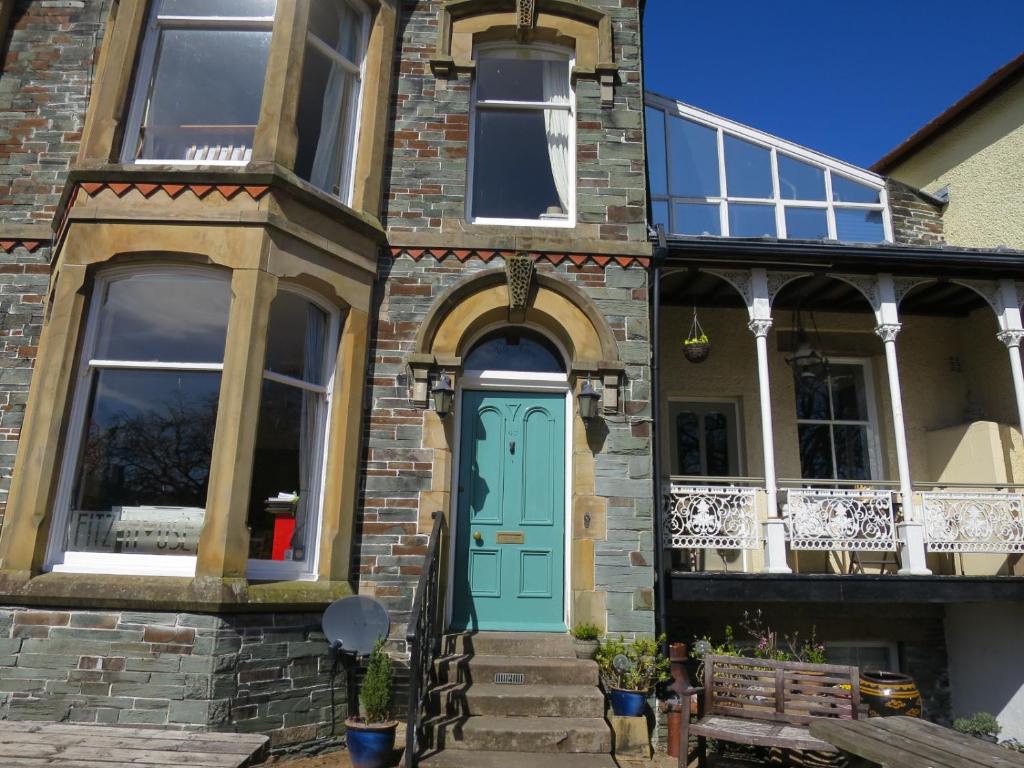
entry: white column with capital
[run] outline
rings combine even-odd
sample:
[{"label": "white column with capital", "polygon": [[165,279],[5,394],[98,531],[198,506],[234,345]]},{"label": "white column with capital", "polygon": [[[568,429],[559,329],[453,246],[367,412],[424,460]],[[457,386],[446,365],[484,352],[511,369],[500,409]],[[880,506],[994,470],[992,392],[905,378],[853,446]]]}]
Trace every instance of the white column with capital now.
[{"label": "white column with capital", "polygon": [[1024,338],[1024,329],[1010,329],[1001,331],[996,335],[1006,346],[1008,350],[1020,428],[1024,435],[1024,372],[1022,368],[1020,349],[1021,343]]},{"label": "white column with capital", "polygon": [[777,482],[774,453],[774,443],[767,337],[773,322],[769,316],[749,320],[748,327],[755,335],[757,356],[759,394],[765,486],[767,501],[767,519],[765,523],[765,573],[791,573],[786,558],[785,522],[779,514]]},{"label": "white column with capital", "polygon": [[877,325],[875,331],[884,343],[896,453],[898,477],[902,502],[902,519],[897,525],[901,549],[901,567],[899,573],[903,575],[930,575],[931,571],[927,567],[923,525],[917,513],[910,468],[896,346],[896,337],[901,329],[894,281],[891,274],[879,274],[878,287],[879,306],[876,312]]}]

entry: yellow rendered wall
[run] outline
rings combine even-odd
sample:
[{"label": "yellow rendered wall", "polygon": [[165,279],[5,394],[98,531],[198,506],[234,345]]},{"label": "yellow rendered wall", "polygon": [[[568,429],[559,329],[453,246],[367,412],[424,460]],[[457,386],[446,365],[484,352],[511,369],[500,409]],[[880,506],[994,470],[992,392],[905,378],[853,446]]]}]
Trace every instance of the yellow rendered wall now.
[{"label": "yellow rendered wall", "polygon": [[950,191],[950,201],[943,216],[945,237],[948,244],[967,247],[993,247],[1001,245],[1024,249],[1024,104],[1024,80],[1021,80],[964,120],[951,128],[888,173],[891,177],[933,194],[948,184]]},{"label": "yellow rendered wall", "polygon": [[[915,482],[939,481],[929,462],[929,443],[932,432],[976,421],[996,421],[1009,481],[1020,481],[1022,456],[1010,370],[1005,346],[996,339],[995,315],[986,307],[966,317],[904,316],[897,344],[905,420],[912,477]],[[763,475],[755,343],[753,334],[747,328],[747,311],[740,309],[698,309],[701,322],[712,342],[712,354],[701,364],[688,363],[682,353],[682,335],[690,325],[691,308],[663,306],[661,337],[661,420],[668,426],[668,402],[680,399],[734,400],[738,405],[742,462],[741,473],[755,477]],[[874,320],[865,307],[865,313],[817,313],[814,318],[821,334],[840,334],[853,345],[848,349],[825,349],[834,356],[852,356],[853,346],[869,352],[876,412],[880,463],[879,479],[896,480],[897,474],[888,381],[882,342],[874,333]],[[792,370],[785,360],[791,353],[778,350],[778,331],[787,331],[792,323],[780,312],[769,338],[770,372],[777,473],[780,478],[798,478],[800,474]],[[670,473],[670,429],[661,434],[663,472]]]}]

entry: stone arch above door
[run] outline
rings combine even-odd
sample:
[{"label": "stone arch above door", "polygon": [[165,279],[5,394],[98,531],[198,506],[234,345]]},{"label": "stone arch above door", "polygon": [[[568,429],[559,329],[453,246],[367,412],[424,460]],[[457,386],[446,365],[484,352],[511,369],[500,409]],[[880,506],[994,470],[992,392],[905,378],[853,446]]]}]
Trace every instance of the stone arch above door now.
[{"label": "stone arch above door", "polygon": [[512,257],[504,270],[489,270],[461,281],[437,299],[425,317],[416,338],[413,350],[407,359],[414,381],[413,399],[424,407],[428,401],[430,376],[443,370],[457,374],[469,344],[486,328],[502,324],[517,325],[529,324],[542,330],[558,341],[568,354],[570,376],[601,378],[604,387],[603,402],[605,413],[618,411],[618,391],[624,366],[620,358],[615,337],[599,309],[581,290],[555,275],[538,273],[527,257]]}]

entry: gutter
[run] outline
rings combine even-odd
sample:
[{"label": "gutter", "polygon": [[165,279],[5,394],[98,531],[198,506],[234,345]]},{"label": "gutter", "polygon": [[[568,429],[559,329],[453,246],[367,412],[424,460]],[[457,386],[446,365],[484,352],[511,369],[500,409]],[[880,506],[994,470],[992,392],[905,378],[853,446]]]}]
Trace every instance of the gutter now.
[{"label": "gutter", "polygon": [[843,245],[820,242],[754,239],[694,237],[670,239],[666,243],[665,265],[696,263],[765,266],[798,266],[806,268],[829,269],[840,267],[856,272],[886,272],[901,273],[927,271],[942,271],[954,276],[976,276],[980,273],[997,273],[1002,277],[1024,277],[1024,251],[1009,249],[977,249],[891,245]]}]

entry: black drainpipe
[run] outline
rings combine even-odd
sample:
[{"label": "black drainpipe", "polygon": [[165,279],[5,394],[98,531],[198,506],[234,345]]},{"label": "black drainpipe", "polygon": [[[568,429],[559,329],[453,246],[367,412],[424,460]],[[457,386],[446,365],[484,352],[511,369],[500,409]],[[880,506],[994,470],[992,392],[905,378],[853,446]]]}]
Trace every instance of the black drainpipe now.
[{"label": "black drainpipe", "polygon": [[663,562],[664,556],[663,541],[664,521],[660,437],[660,279],[664,255],[667,250],[663,225],[658,224],[657,229],[658,241],[652,262],[653,274],[651,293],[651,343],[652,347],[651,380],[651,428],[654,494],[654,561],[656,584],[656,636],[668,631],[667,618],[667,578]]}]

